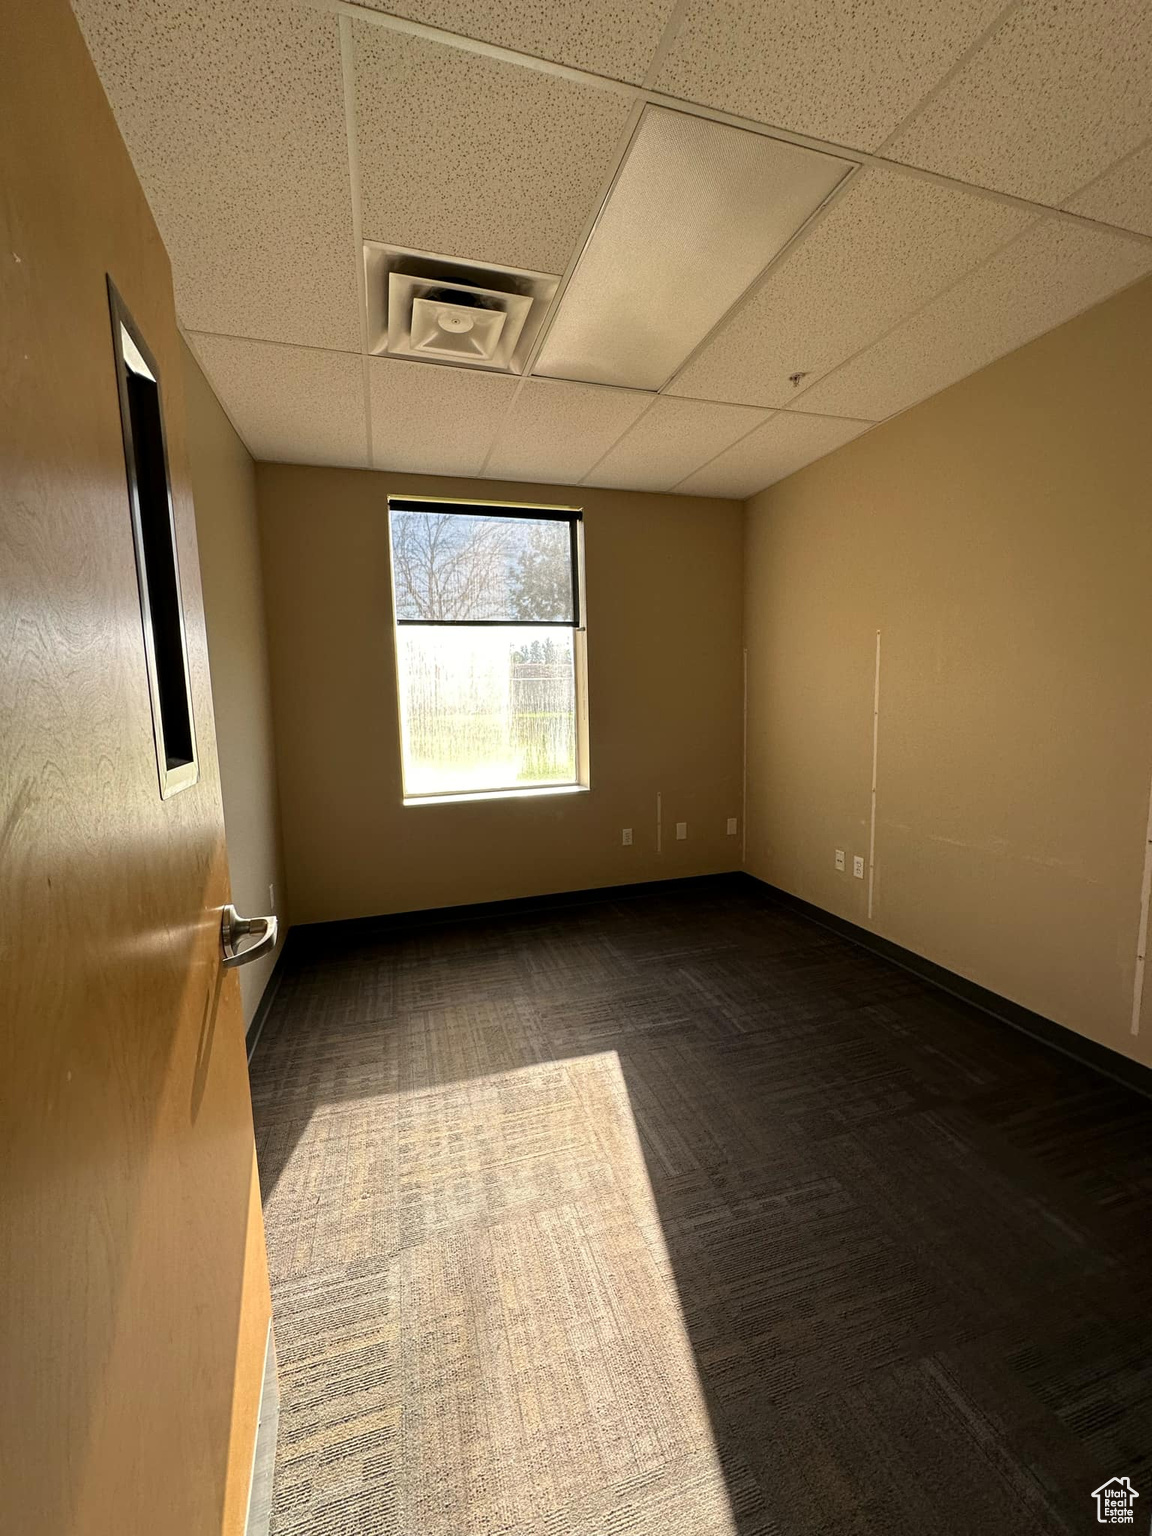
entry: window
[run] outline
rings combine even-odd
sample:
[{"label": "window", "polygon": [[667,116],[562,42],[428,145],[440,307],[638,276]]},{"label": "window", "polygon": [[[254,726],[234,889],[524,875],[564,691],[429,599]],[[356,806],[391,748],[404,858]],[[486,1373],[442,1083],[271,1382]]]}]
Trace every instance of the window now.
[{"label": "window", "polygon": [[151,354],[110,279],[108,283],[128,489],[143,626],[143,639],[161,796],[165,799],[197,782],[198,773],[177,552],[158,372]]},{"label": "window", "polygon": [[577,510],[391,498],[389,503],[404,799],[577,788],[586,780],[582,726],[584,658],[581,610],[581,513]]}]

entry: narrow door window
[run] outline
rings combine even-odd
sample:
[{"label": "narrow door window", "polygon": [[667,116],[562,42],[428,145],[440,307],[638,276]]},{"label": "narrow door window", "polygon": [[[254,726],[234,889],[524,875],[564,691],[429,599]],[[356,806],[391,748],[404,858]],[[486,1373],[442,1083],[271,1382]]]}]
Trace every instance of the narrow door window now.
[{"label": "narrow door window", "polygon": [[129,501],[143,625],[143,639],[161,796],[165,798],[195,783],[198,774],[179,569],[158,370],[150,352],[109,279],[109,291]]}]

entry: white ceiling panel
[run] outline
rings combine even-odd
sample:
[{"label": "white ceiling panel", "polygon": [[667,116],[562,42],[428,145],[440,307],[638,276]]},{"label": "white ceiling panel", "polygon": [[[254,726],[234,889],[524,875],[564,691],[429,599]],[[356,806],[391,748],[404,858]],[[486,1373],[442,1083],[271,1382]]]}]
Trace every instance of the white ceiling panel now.
[{"label": "white ceiling panel", "polygon": [[912,405],[1068,319],[1152,270],[1152,247],[1144,241],[1049,217],[880,341],[802,395],[803,408],[881,418]]},{"label": "white ceiling panel", "polygon": [[866,431],[873,423],[791,412],[779,412],[772,415],[763,425],[676,486],[677,492],[697,495],[745,498],[821,457]]},{"label": "white ceiling panel", "polygon": [[204,372],[252,455],[261,460],[313,464],[367,467],[367,443],[361,358],[356,355],[221,336],[190,333],[189,339]]},{"label": "white ceiling panel", "polygon": [[669,393],[779,407],[792,404],[797,393],[788,376],[803,371],[813,381],[873,340],[1018,233],[1033,216],[1019,209],[967,191],[885,171],[862,169],[819,220],[705,348],[679,373]]},{"label": "white ceiling panel", "polygon": [[653,399],[649,394],[549,380],[528,380],[501,429],[485,473],[493,478],[530,479],[573,485],[580,481]]},{"label": "white ceiling panel", "polygon": [[[1152,269],[1152,89],[1152,4],[1134,0],[592,0],[240,0],[71,0],[171,257],[179,315],[216,390],[257,457],[526,479],[746,495],[1097,302]],[[567,271],[594,214],[600,215],[543,344],[537,379],[360,356],[359,239],[556,276]],[[644,81],[684,100],[648,106],[605,208],[598,203],[623,148],[634,100],[612,80]],[[823,153],[694,114],[692,101],[812,136]],[[836,145],[881,151],[951,180],[874,165],[848,174]],[[1096,225],[1040,213],[973,190],[972,183],[1067,207]],[[410,20],[460,35],[460,43],[430,41]],[[826,176],[804,189],[791,176],[804,166]]]},{"label": "white ceiling panel", "polygon": [[863,149],[877,148],[992,21],[1004,0],[954,0],[934,4],[919,0],[858,0],[850,5],[814,0],[689,0],[686,16],[657,74],[656,88],[676,96],[722,108],[764,123],[808,134],[833,143]]},{"label": "white ceiling panel", "polygon": [[658,390],[759,273],[851,169],[846,161],[679,112],[650,107],[645,113],[608,200],[564,294],[535,371],[548,376]]},{"label": "white ceiling panel", "polygon": [[616,79],[638,83],[643,80],[674,5],[672,0],[523,0],[361,0],[366,6],[493,44]]},{"label": "white ceiling panel", "polygon": [[513,377],[437,365],[372,357],[368,362],[371,413],[373,461],[376,468],[472,476],[477,474],[511,399],[517,383]]},{"label": "white ceiling panel", "polygon": [[666,491],[766,419],[766,413],[752,408],[659,397],[585,479],[585,483],[596,486]]},{"label": "white ceiling panel", "polygon": [[1115,164],[1093,183],[1068,201],[1066,205],[1070,210],[1119,227],[1152,235],[1152,142]]},{"label": "white ceiling panel", "polygon": [[356,21],[354,28],[359,162],[364,236],[394,245],[551,273],[562,273],[596,204],[618,146],[631,105],[623,96]]},{"label": "white ceiling panel", "polygon": [[75,0],[75,10],[172,261],[178,313],[185,327],[339,348],[359,346],[355,260],[337,19],[268,0],[220,0],[194,6],[185,0]]},{"label": "white ceiling panel", "polygon": [[1059,204],[1147,136],[1152,108],[1152,7],[1147,0],[1025,0],[884,151],[892,158],[1051,205]]}]

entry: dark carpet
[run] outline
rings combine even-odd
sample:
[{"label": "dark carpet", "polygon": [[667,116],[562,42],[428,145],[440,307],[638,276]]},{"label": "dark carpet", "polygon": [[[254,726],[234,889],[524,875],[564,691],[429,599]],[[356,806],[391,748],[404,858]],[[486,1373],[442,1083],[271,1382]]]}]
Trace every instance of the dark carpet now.
[{"label": "dark carpet", "polygon": [[1152,1104],[768,900],[748,882],[721,880],[517,914],[297,938],[251,1070],[283,1397],[272,1530],[302,1536],[669,1536],[1081,1532],[1097,1528],[1093,1490],[1115,1475],[1132,1478],[1140,1527],[1152,1516]]}]

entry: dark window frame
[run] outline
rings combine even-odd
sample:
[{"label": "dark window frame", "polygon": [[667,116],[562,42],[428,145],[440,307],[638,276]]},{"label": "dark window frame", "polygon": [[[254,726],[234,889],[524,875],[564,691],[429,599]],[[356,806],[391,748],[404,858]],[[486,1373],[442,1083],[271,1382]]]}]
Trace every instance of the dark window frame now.
[{"label": "dark window frame", "polygon": [[[590,750],[588,735],[586,631],[584,585],[583,508],[529,503],[492,503],[470,498],[446,498],[390,495],[386,497],[389,529],[389,590],[394,628],[410,627],[515,628],[564,628],[573,632],[575,761],[575,778],[570,782],[547,784],[518,784],[478,790],[410,791],[405,783],[403,760],[401,764],[401,799],[404,806],[498,798],[504,800],[590,791]],[[400,618],[396,612],[395,571],[391,569],[392,515],[393,511],[428,512],[530,521],[567,522],[574,616],[569,620],[440,620]],[[398,645],[395,654],[399,743],[403,757],[404,729],[401,706],[401,671]]]}]

